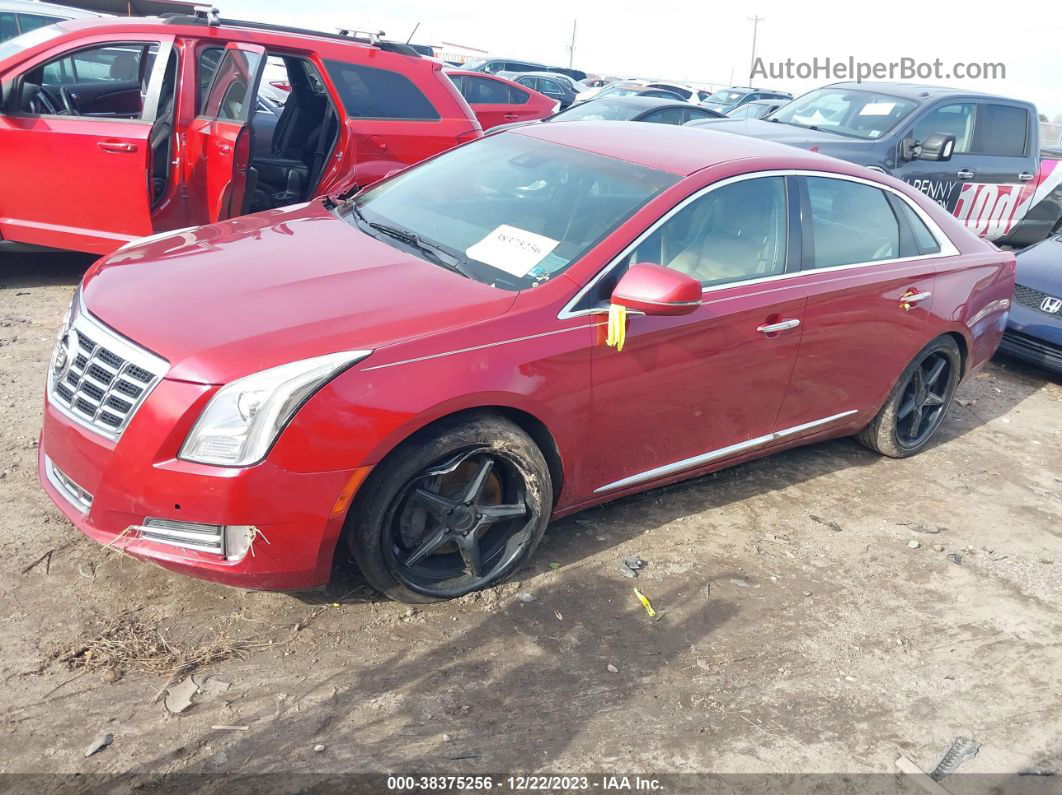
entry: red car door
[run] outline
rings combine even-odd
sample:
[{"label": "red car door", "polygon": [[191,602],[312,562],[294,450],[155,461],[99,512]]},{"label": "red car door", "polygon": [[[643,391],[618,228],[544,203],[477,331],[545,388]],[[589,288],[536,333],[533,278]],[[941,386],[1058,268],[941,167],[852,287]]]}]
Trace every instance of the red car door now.
[{"label": "red car door", "polygon": [[7,112],[0,116],[0,150],[3,154],[3,175],[0,179],[0,234],[5,239],[60,248],[105,253],[134,238],[152,234],[149,177],[151,165],[150,137],[158,106],[160,87],[173,44],[173,36],[89,37],[61,51],[50,51],[31,61],[15,75],[4,75],[5,91],[19,92],[7,102]]},{"label": "red car door", "polygon": [[226,46],[203,105],[202,111],[188,127],[187,174],[186,181],[192,198],[192,215],[195,222],[210,223],[244,213],[248,169],[251,152],[251,137],[250,120],[254,111],[258,85],[266,62],[265,47],[239,42],[230,42]]},{"label": "red car door", "polygon": [[868,419],[873,416],[908,363],[928,341],[927,321],[933,301],[937,259],[954,250],[944,236],[930,231],[933,222],[915,210],[903,197],[854,178],[806,176],[804,194],[810,222],[803,225],[807,244],[806,273],[797,278],[809,290],[801,346],[787,397],[778,419],[779,427],[797,426],[831,415],[862,413]]},{"label": "red car door", "polygon": [[[735,181],[716,188],[680,205],[633,245],[614,272],[637,262],[654,262],[685,272],[704,283],[704,303],[690,315],[678,317],[631,316],[623,350],[598,345],[593,358],[593,411],[590,418],[593,455],[588,457],[588,474],[598,493],[611,493],[696,470],[770,444],[797,354],[805,301],[804,288],[791,279],[777,278],[798,265],[796,246],[789,243],[796,226],[789,223],[789,210],[797,199],[784,177],[771,176]],[[615,272],[602,280],[615,283]]]},{"label": "red car door", "polygon": [[555,103],[543,95],[504,79],[480,74],[454,73],[454,78],[463,95],[485,131],[498,125],[541,118],[551,113]]}]

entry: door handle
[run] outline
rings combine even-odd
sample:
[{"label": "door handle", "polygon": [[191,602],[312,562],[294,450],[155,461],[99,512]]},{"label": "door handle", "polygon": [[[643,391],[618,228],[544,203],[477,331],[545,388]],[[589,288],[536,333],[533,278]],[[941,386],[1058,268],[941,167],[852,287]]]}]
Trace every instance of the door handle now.
[{"label": "door handle", "polygon": [[216,150],[220,153],[226,155],[232,153],[232,145],[225,143],[216,143]]},{"label": "door handle", "polygon": [[768,334],[775,333],[795,328],[800,325],[800,320],[793,318],[773,323],[759,326],[756,330],[761,333]]},{"label": "door handle", "polygon": [[972,179],[975,177],[975,173],[971,170],[967,169],[960,169],[957,173],[957,178],[963,180]]},{"label": "door handle", "polygon": [[519,118],[518,114],[514,113],[506,113],[503,118],[507,120],[515,120]]},{"label": "door handle", "polygon": [[111,153],[132,153],[137,151],[137,145],[132,143],[116,141],[98,141],[97,146],[104,151]]},{"label": "door handle", "polygon": [[901,306],[905,311],[909,310],[912,304],[915,304],[930,298],[932,294],[928,291],[922,291],[918,292],[914,291],[909,291],[901,297]]},{"label": "door handle", "polygon": [[1018,180],[1022,182],[1027,182],[1033,180],[1035,176],[1033,173],[1027,172],[1022,172],[1018,174]]}]

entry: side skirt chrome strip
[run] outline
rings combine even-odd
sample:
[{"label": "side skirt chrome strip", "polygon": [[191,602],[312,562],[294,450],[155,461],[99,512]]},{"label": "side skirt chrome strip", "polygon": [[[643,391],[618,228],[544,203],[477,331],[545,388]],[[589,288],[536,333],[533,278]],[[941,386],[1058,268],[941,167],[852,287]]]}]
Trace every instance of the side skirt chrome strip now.
[{"label": "side skirt chrome strip", "polygon": [[655,479],[686,470],[751,449],[833,422],[856,413],[856,409],[840,413],[721,448],[696,456],[651,469],[605,485],[596,489],[594,493],[601,493],[618,489]]}]

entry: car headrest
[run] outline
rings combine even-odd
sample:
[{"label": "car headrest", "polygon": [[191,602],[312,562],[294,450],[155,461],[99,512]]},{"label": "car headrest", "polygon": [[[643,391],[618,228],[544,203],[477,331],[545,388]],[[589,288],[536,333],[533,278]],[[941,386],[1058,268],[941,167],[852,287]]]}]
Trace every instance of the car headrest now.
[{"label": "car headrest", "polygon": [[109,77],[117,81],[126,82],[133,82],[139,80],[139,61],[137,55],[132,52],[120,52],[111,63],[109,70]]}]

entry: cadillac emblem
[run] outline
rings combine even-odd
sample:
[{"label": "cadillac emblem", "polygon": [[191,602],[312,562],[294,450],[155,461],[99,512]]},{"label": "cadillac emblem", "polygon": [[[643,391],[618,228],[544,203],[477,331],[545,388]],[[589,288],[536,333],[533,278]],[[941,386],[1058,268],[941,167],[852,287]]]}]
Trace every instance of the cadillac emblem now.
[{"label": "cadillac emblem", "polygon": [[69,371],[73,360],[74,338],[77,332],[70,330],[62,335],[57,342],[53,355],[52,370],[53,378],[57,381],[61,381]]}]

